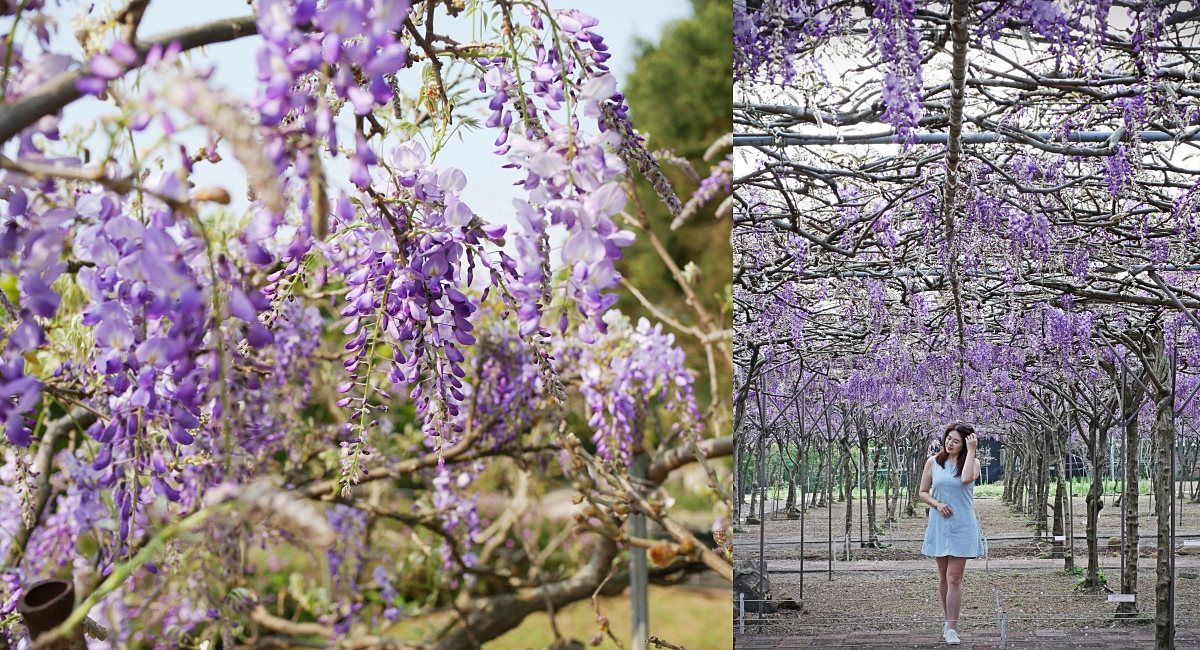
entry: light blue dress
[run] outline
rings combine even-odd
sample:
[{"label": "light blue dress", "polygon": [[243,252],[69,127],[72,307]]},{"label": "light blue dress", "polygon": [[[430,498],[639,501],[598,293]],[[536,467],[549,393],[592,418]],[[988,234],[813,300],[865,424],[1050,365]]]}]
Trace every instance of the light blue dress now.
[{"label": "light blue dress", "polygon": [[956,464],[948,458],[944,467],[938,465],[935,459],[932,465],[932,497],[950,506],[952,513],[951,517],[945,517],[935,510],[929,510],[928,525],[921,553],[929,557],[939,557],[948,556],[974,558],[983,554],[980,530],[974,510],[973,493],[974,482],[964,484],[960,476],[955,476]]}]

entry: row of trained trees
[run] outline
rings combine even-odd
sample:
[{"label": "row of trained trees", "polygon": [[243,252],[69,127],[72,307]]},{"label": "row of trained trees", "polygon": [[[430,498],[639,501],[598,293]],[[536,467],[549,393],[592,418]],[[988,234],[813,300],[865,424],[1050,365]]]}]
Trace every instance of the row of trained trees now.
[{"label": "row of trained trees", "polygon": [[[753,394],[794,396],[814,402],[800,411],[821,412],[829,440],[856,437],[856,419],[867,418],[873,429],[914,428],[934,436],[945,421],[970,420],[1005,444],[1010,500],[1053,511],[1071,440],[1085,447],[1092,467],[1104,467],[1110,439],[1126,440],[1125,453],[1154,450],[1148,465],[1157,519],[1156,635],[1159,648],[1173,646],[1170,506],[1174,449],[1194,435],[1197,403],[1190,398],[1200,384],[1199,166],[1195,161],[1199,88],[1191,72],[1199,59],[1196,11],[1185,3],[1098,3],[1078,1],[949,2],[739,0],[735,5],[735,175],[734,286],[739,434],[753,436],[752,411],[780,414],[785,407]],[[1090,583],[1097,584],[1094,523],[1100,503],[1098,483],[1088,495]],[[1126,494],[1121,507],[1136,509],[1134,497]],[[1135,477],[1140,463],[1123,464]]]},{"label": "row of trained trees", "polygon": [[[747,429],[737,440],[738,463],[734,510],[737,519],[758,524],[760,496],[766,493],[773,517],[797,518],[808,507],[824,508],[829,501],[846,502],[860,495],[872,533],[901,516],[916,515],[916,492],[908,488],[918,484],[924,461],[938,448],[927,427],[885,423],[877,427],[865,417],[854,419],[852,427],[829,434],[814,425],[805,431],[799,427],[796,413],[787,419],[775,419],[764,436]],[[1127,503],[1126,514],[1136,513],[1140,481],[1158,479],[1152,471],[1157,451],[1147,428],[1139,429],[1137,410],[1128,411],[1128,422],[1108,423],[1112,428],[1091,437],[1037,428],[1035,417],[1021,412],[1016,419],[1026,421],[1032,428],[1014,427],[1003,434],[987,433],[977,455],[984,469],[979,482],[1002,485],[1001,498],[1015,510],[1028,514],[1034,537],[1063,535],[1068,493],[1067,480],[1087,479],[1085,496],[1089,558],[1087,586],[1099,586],[1095,556],[1097,546],[1097,520],[1106,495],[1115,504]],[[1200,438],[1193,435],[1175,442],[1176,465],[1172,480],[1172,496],[1177,502],[1200,503]],[[993,458],[991,442],[998,441],[999,458]],[[849,514],[843,534],[852,533]],[[874,537],[862,540],[866,546],[879,542]],[[744,425],[758,427],[756,417]],[[988,468],[994,464],[996,470],[989,479]],[[1061,557],[1063,545],[1057,544],[1056,553]]]},{"label": "row of trained trees", "polygon": [[[1005,407],[1003,421],[971,404],[956,403],[963,413],[977,414],[985,441],[1000,441],[1003,502],[1028,516],[1032,538],[1051,542],[1053,557],[1064,558],[1067,570],[1076,566],[1062,536],[1071,534],[1068,480],[1081,475],[1088,479],[1084,499],[1086,565],[1080,587],[1101,590],[1108,585],[1100,566],[1100,550],[1111,542],[1101,535],[1099,520],[1108,483],[1121,514],[1123,567],[1119,593],[1135,593],[1141,532],[1139,514],[1147,512],[1147,495],[1156,523],[1151,535],[1159,549],[1157,567],[1161,579],[1174,580],[1170,557],[1181,548],[1174,531],[1175,503],[1200,502],[1196,457],[1200,442],[1193,428],[1196,416],[1182,395],[1167,417],[1186,434],[1163,436],[1158,404],[1138,396],[1138,378],[1129,378],[1128,383],[1112,385],[1103,411],[1097,412],[1054,391],[1033,394],[1032,400],[1018,408]],[[739,424],[735,454],[734,520],[766,525],[759,513],[769,509],[772,517],[798,518],[808,509],[840,504],[835,539],[857,538],[862,547],[878,547],[887,524],[919,513],[915,491],[925,460],[935,448],[939,422],[894,419],[879,413],[901,411],[901,405],[863,404],[841,390],[845,385],[823,378],[788,375],[800,363],[771,369],[761,365],[736,404]],[[1118,603],[1118,615],[1136,615],[1137,603]],[[1138,492],[1143,478],[1151,480],[1151,493]],[[990,463],[986,443],[981,448],[981,463]],[[1156,603],[1160,613],[1170,608],[1161,600]],[[860,520],[855,522],[856,499]]]}]

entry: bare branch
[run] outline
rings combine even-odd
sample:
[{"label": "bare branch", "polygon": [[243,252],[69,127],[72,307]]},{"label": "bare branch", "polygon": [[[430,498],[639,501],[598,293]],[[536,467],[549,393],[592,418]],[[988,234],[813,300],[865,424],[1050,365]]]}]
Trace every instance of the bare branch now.
[{"label": "bare branch", "polygon": [[[45,116],[54,114],[81,97],[82,93],[76,87],[76,83],[89,73],[86,64],[60,74],[14,102],[0,106],[0,143],[4,143]],[[165,47],[173,42],[178,42],[183,51],[216,43],[229,41],[258,33],[254,15],[240,18],[219,20],[158,35],[134,44],[140,62],[144,62],[146,54],[155,46]]]}]

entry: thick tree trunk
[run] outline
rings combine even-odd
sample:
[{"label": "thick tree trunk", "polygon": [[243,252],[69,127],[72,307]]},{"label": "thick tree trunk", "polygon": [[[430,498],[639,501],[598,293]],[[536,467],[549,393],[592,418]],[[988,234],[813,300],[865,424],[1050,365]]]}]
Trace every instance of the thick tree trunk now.
[{"label": "thick tree trunk", "polygon": [[[1184,483],[1182,479],[1183,474],[1178,475],[1172,474],[1172,486],[1178,486],[1176,489],[1177,493],[1176,497],[1182,505],[1184,498]],[[1177,459],[1181,453],[1179,448],[1179,444],[1175,446]],[[1181,468],[1186,472],[1186,467]]]},{"label": "thick tree trunk", "polygon": [[1028,464],[1024,454],[1013,459],[1013,487],[1012,502],[1018,512],[1026,512],[1025,499],[1026,495],[1025,486],[1028,473],[1027,468]]},{"label": "thick tree trunk", "polygon": [[848,444],[844,441],[840,443],[839,452],[838,476],[840,481],[840,490],[838,496],[838,502],[849,502],[852,498],[851,490],[852,488],[850,477],[851,473],[851,455]]},{"label": "thick tree trunk", "polygon": [[744,501],[746,494],[748,476],[743,466],[745,462],[745,453],[743,444],[735,445],[734,452],[734,459],[735,475],[736,479],[734,489],[735,496],[734,501],[734,521],[738,522],[742,521],[742,517]]},{"label": "thick tree trunk", "polygon": [[1045,449],[1045,441],[1039,447],[1036,463],[1037,469],[1035,476],[1031,477],[1034,494],[1032,512],[1036,520],[1035,527],[1035,536],[1043,537],[1046,531],[1049,485],[1047,465],[1048,455]]},{"label": "thick tree trunk", "polygon": [[[1156,496],[1156,485],[1158,477],[1154,467],[1157,455],[1157,442],[1153,432],[1153,426],[1152,426],[1149,441],[1149,448],[1143,447],[1143,452],[1145,452],[1145,456],[1142,460],[1143,467],[1147,467],[1146,478],[1151,482],[1151,488],[1148,495],[1147,516],[1151,516],[1155,504]],[[1155,399],[1152,395],[1151,400]]]},{"label": "thick tree trunk", "polygon": [[796,507],[797,485],[796,480],[796,474],[797,468],[794,467],[791,472],[788,473],[788,491],[784,506],[785,512],[790,514]]},{"label": "thick tree trunk", "polygon": [[895,499],[898,497],[898,486],[894,484],[893,478],[894,472],[894,442],[887,441],[888,448],[886,478],[883,484],[884,524],[894,521],[893,507]]},{"label": "thick tree trunk", "polygon": [[1200,503],[1200,481],[1197,480],[1197,466],[1200,461],[1200,445],[1192,443],[1187,446],[1191,452],[1190,459],[1187,464],[1186,468],[1181,475],[1182,479],[1189,480],[1190,492],[1190,501],[1194,503]]},{"label": "thick tree trunk", "polygon": [[[1037,509],[1041,501],[1041,496],[1043,483],[1042,476],[1042,458],[1040,444],[1031,451],[1031,457],[1029,461],[1029,471],[1027,479],[1027,516],[1036,518],[1039,514]],[[1038,525],[1038,531],[1044,530],[1044,526]],[[1043,512],[1040,516],[1044,522],[1045,516]]]},{"label": "thick tree trunk", "polygon": [[840,467],[837,463],[836,453],[832,441],[830,441],[827,450],[828,461],[826,469],[826,480],[824,500],[821,507],[831,508],[834,501],[834,488],[837,475],[840,471]]},{"label": "thick tree trunk", "polygon": [[1025,515],[1036,523],[1036,505],[1040,497],[1040,485],[1038,477],[1040,468],[1040,458],[1036,443],[1030,443],[1029,455],[1026,461],[1026,466],[1024,486],[1025,497],[1024,501],[1025,505],[1024,509]]},{"label": "thick tree trunk", "polygon": [[800,514],[802,517],[808,508],[807,498],[808,486],[811,479],[809,475],[808,458],[808,450],[809,444],[807,440],[801,445],[801,452],[798,461],[799,475],[798,479],[799,495],[799,506]]},{"label": "thick tree trunk", "polygon": [[[1137,407],[1140,403],[1142,395],[1140,390],[1136,391],[1131,387],[1126,387],[1125,401],[1127,412],[1130,412],[1125,428],[1125,438],[1126,442],[1124,476],[1124,487],[1121,499],[1124,522],[1124,546],[1122,550],[1124,557],[1124,566],[1121,578],[1121,593],[1137,594],[1138,541],[1138,508],[1139,454],[1138,422]],[[1119,603],[1116,611],[1118,615],[1131,617],[1137,614],[1139,606],[1135,603]]]},{"label": "thick tree trunk", "polygon": [[1154,583],[1154,647],[1161,649],[1175,648],[1175,635],[1174,616],[1171,610],[1171,591],[1172,581],[1171,560],[1175,553],[1171,539],[1171,454],[1175,442],[1175,389],[1171,358],[1167,353],[1162,329],[1153,329],[1145,337],[1146,384],[1151,387],[1151,396],[1154,402],[1154,425],[1151,432],[1154,515],[1157,519],[1158,550]]},{"label": "thick tree trunk", "polygon": [[1153,429],[1153,439],[1155,447],[1153,470],[1156,479],[1154,483],[1155,513],[1157,520],[1157,547],[1155,605],[1156,646],[1161,649],[1174,648],[1174,628],[1172,624],[1171,599],[1172,574],[1171,565],[1174,550],[1171,537],[1172,477],[1171,454],[1175,436],[1174,407],[1171,360],[1166,353],[1162,332],[1154,332],[1150,353],[1152,369],[1157,380],[1155,384],[1155,421]]},{"label": "thick tree trunk", "polygon": [[747,484],[751,490],[750,495],[749,511],[746,517],[746,523],[759,524],[763,523],[759,520],[759,506],[758,504],[761,492],[761,487],[760,483],[763,478],[759,470],[759,465],[758,452],[756,451],[751,455],[751,462],[748,463],[750,476]]},{"label": "thick tree trunk", "polygon": [[785,447],[785,443],[781,436],[777,439],[778,459],[778,464],[777,468],[771,471],[771,478],[769,492],[774,492],[774,496],[772,499],[772,519],[777,518],[779,506],[779,491],[785,483],[790,485],[792,479],[792,473],[788,471],[787,466],[788,455]]},{"label": "thick tree trunk", "polygon": [[817,471],[813,474],[815,483],[814,482],[813,499],[812,504],[814,508],[821,508],[825,507],[825,501],[826,491],[824,485],[825,482],[820,479],[825,476],[826,463],[830,455],[829,453],[819,454],[819,462],[817,467]]},{"label": "thick tree trunk", "polygon": [[[867,526],[868,540],[867,545],[873,548],[878,547],[878,538],[876,529],[878,498],[876,482],[877,470],[879,462],[880,450],[876,449],[870,467],[864,471],[864,479],[863,483],[867,494]],[[869,451],[865,455],[870,459],[871,455]]]},{"label": "thick tree trunk", "polygon": [[797,479],[799,472],[799,447],[797,444],[797,454],[793,457],[788,455],[783,447],[781,447],[781,460],[791,461],[791,467],[789,471],[787,462],[783,462],[781,470],[786,478],[788,490],[784,506],[785,513],[790,517],[792,513],[796,510],[797,488]]},{"label": "thick tree trunk", "polygon": [[1070,571],[1075,568],[1073,549],[1073,531],[1070,520],[1071,514],[1071,505],[1068,501],[1071,494],[1068,483],[1071,479],[1067,463],[1067,445],[1070,435],[1068,431],[1061,431],[1061,437],[1056,442],[1056,447],[1058,462],[1058,493],[1062,532],[1065,538],[1063,543],[1064,553],[1064,570]]},{"label": "thick tree trunk", "polygon": [[1041,449],[1041,444],[1036,444],[1031,450],[1031,456],[1029,460],[1029,471],[1026,482],[1027,500],[1027,515],[1035,521],[1035,535],[1040,536],[1044,534],[1045,513],[1038,510],[1042,502],[1042,467],[1043,463]]},{"label": "thick tree trunk", "polygon": [[1038,511],[1039,515],[1042,520],[1042,528],[1044,534],[1046,532],[1052,515],[1051,496],[1051,485],[1050,476],[1051,468],[1055,461],[1051,453],[1051,449],[1048,447],[1043,450],[1042,471],[1042,487],[1041,506]]},{"label": "thick tree trunk", "polygon": [[1072,569],[1073,559],[1069,554],[1064,553],[1065,541],[1061,541],[1056,538],[1066,535],[1065,524],[1065,503],[1066,497],[1065,478],[1065,463],[1062,459],[1061,450],[1058,455],[1058,460],[1055,479],[1055,495],[1052,510],[1052,553],[1054,558],[1065,558],[1065,569]]},{"label": "thick tree trunk", "polygon": [[1006,451],[1003,465],[1004,471],[1004,484],[1002,498],[1002,502],[1007,505],[1011,505],[1013,498],[1013,491],[1015,456],[1010,449]]},{"label": "thick tree trunk", "polygon": [[969,41],[969,33],[967,22],[970,6],[969,0],[952,0],[951,9],[950,33],[952,42],[952,55],[950,93],[948,112],[948,136],[946,150],[946,168],[943,193],[942,215],[945,231],[946,252],[945,257],[957,326],[957,337],[959,348],[958,367],[958,397],[962,399],[965,383],[965,361],[967,356],[966,327],[962,304],[962,292],[958,272],[959,245],[956,235],[955,213],[958,209],[959,168],[962,151],[962,133],[967,67],[967,52]]},{"label": "thick tree trunk", "polygon": [[916,516],[916,503],[919,490],[919,486],[921,466],[920,464],[923,460],[920,450],[914,444],[908,454],[907,499],[905,510],[906,516],[911,517]]},{"label": "thick tree trunk", "polygon": [[851,534],[853,525],[853,485],[851,479],[850,463],[851,455],[848,439],[843,438],[840,443],[841,444],[843,489],[842,494],[846,504],[844,534],[848,539]]},{"label": "thick tree trunk", "polygon": [[901,497],[900,464],[899,455],[895,438],[894,437],[888,449],[888,464],[889,486],[891,489],[891,497],[888,503],[888,514],[886,522],[891,523],[898,521],[899,509]]},{"label": "thick tree trunk", "polygon": [[597,537],[593,543],[587,564],[569,577],[537,587],[525,588],[479,600],[474,606],[449,625],[444,636],[437,641],[436,650],[453,650],[480,646],[483,642],[493,639],[516,627],[532,613],[549,607],[560,609],[571,603],[593,596],[599,589],[602,594],[616,596],[628,582],[628,574],[612,576],[612,565],[618,554],[617,545],[609,539]]},{"label": "thick tree trunk", "polygon": [[1020,493],[1020,498],[1015,501],[1020,511],[1027,512],[1028,498],[1028,480],[1031,469],[1030,456],[1034,453],[1032,443],[1028,441],[1023,441],[1014,460],[1014,468],[1015,478],[1014,491]]},{"label": "thick tree trunk", "polygon": [[1091,423],[1092,437],[1096,442],[1091,446],[1093,466],[1093,480],[1086,498],[1087,510],[1086,530],[1088,554],[1088,564],[1084,588],[1100,589],[1098,523],[1098,518],[1103,505],[1102,491],[1104,476],[1107,469],[1107,451],[1108,441],[1107,430],[1099,427],[1097,423]]}]

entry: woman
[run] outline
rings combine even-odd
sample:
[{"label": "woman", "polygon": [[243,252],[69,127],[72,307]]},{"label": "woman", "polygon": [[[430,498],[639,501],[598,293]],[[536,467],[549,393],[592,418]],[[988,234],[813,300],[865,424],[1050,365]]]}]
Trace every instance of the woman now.
[{"label": "woman", "polygon": [[920,498],[932,508],[922,550],[923,555],[936,558],[940,577],[940,595],[946,622],[943,629],[944,640],[949,644],[959,644],[957,625],[961,606],[962,580],[967,559],[979,556],[983,552],[980,531],[973,506],[973,484],[981,469],[976,457],[978,441],[972,426],[964,423],[954,423],[946,427],[942,440],[942,450],[927,460],[921,479]]}]

